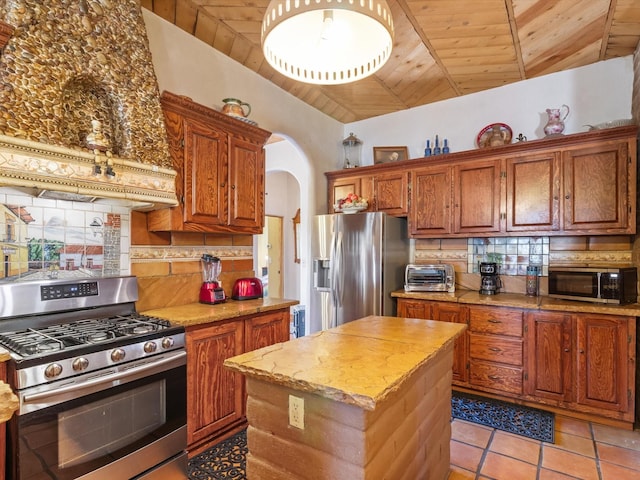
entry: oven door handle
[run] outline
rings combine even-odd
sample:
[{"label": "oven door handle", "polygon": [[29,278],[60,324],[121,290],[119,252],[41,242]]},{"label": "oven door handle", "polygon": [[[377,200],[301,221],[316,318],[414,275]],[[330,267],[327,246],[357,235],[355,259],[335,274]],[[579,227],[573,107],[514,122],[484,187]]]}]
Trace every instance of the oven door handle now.
[{"label": "oven door handle", "polygon": [[[186,363],[186,351],[181,351],[166,358],[149,360],[140,365],[129,366],[125,365],[120,371],[95,378],[76,384],[72,384],[37,393],[25,394],[22,399],[23,404],[40,402],[47,399],[55,400],[50,405],[60,403],[70,396],[64,394],[74,393],[73,398],[77,398],[79,391],[84,395],[98,392],[109,388],[115,384],[123,384],[150,375],[168,370]],[[127,380],[121,383],[120,380]]]}]

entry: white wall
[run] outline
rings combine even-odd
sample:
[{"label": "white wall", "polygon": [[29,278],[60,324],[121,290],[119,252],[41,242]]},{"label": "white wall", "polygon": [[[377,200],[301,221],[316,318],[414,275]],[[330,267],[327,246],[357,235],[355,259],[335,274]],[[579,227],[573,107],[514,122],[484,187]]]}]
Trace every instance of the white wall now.
[{"label": "white wall", "polygon": [[293,229],[293,219],[300,204],[300,189],[297,181],[290,173],[283,171],[271,171],[266,174],[266,203],[265,207],[267,215],[282,217],[283,239],[282,254],[283,266],[282,275],[284,286],[283,297],[293,299],[300,299],[300,264],[295,262],[295,253]]},{"label": "white wall", "polygon": [[342,124],[298,99],[237,62],[232,60],[213,48],[146,9],[142,9],[155,71],[160,89],[187,96],[197,103],[220,110],[222,99],[230,97],[238,98],[251,105],[252,111],[249,118],[257,122],[260,127],[286,138],[292,139],[303,160],[310,165],[311,178],[319,179],[304,187],[309,190],[310,201],[308,207],[312,213],[324,213],[326,201],[326,183],[323,172],[336,169],[341,164],[343,131]]},{"label": "white wall", "polygon": [[571,70],[520,82],[489,90],[348,124],[344,126],[343,134],[345,138],[351,131],[363,142],[362,165],[372,165],[373,146],[408,146],[410,158],[423,157],[426,139],[434,140],[436,133],[441,140],[447,137],[452,152],[468,150],[477,148],[475,141],[480,130],[491,123],[502,122],[512,127],[514,138],[521,132],[529,141],[544,137],[543,127],[547,122],[546,108],[559,108],[565,103],[571,111],[565,122],[565,134],[588,131],[588,126],[612,120],[631,118],[633,74],[633,56],[626,56]]}]

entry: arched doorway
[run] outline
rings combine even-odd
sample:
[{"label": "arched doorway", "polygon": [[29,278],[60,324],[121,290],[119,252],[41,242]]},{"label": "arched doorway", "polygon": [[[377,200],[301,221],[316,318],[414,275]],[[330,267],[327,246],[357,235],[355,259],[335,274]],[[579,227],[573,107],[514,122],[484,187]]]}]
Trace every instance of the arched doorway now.
[{"label": "arched doorway", "polygon": [[[311,169],[308,159],[301,151],[295,142],[281,135],[275,134],[266,146],[265,214],[283,217],[282,227],[283,231],[283,297],[299,300],[300,305],[308,305],[310,290],[309,252],[310,248],[310,219],[315,213],[315,188],[311,176]],[[299,210],[299,227],[294,226],[294,218]],[[257,249],[258,235],[256,241],[254,258],[258,258]],[[258,265],[254,265],[259,275]],[[296,263],[296,253],[299,261]],[[296,252],[296,245],[300,250]]]}]

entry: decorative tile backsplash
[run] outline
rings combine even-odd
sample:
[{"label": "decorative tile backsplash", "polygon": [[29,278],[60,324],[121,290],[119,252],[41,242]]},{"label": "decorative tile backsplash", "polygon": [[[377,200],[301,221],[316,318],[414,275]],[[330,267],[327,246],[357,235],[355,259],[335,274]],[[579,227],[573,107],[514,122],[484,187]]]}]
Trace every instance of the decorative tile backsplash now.
[{"label": "decorative tile backsplash", "polygon": [[467,250],[468,273],[478,273],[480,262],[494,262],[498,264],[502,275],[526,275],[527,266],[532,265],[540,267],[542,276],[548,276],[549,258],[549,237],[497,237],[495,238],[469,238]]},{"label": "decorative tile backsplash", "polygon": [[129,260],[130,240],[129,236],[130,206],[120,206],[112,201],[108,203],[87,203],[39,198],[25,194],[18,189],[0,188],[0,203],[2,214],[0,218],[0,243],[3,255],[0,277],[6,281],[22,281],[36,279],[72,278],[129,274]]}]

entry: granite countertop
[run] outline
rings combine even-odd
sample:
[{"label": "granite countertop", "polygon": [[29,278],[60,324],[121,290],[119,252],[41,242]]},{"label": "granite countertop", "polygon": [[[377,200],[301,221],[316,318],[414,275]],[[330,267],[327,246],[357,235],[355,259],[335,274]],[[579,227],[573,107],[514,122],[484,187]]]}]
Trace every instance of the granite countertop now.
[{"label": "granite countertop", "polygon": [[473,290],[457,290],[453,293],[427,292],[407,292],[403,290],[392,292],[392,297],[435,301],[452,302],[482,305],[490,305],[528,309],[574,312],[575,313],[593,313],[640,317],[640,303],[626,305],[606,304],[564,300],[545,296],[534,297],[513,293],[500,293],[496,295],[482,295]]},{"label": "granite countertop", "polygon": [[372,410],[391,393],[398,389],[413,372],[430,361],[442,347],[451,343],[467,327],[461,324],[382,316],[369,316],[331,329],[270,346],[227,359],[224,363],[225,367],[251,377],[300,391],[312,393],[339,402],[355,405],[366,410]]},{"label": "granite countertop", "polygon": [[257,299],[240,301],[231,299],[227,299],[224,303],[214,304],[213,305],[198,303],[193,303],[180,306],[175,306],[144,311],[142,314],[156,317],[168,320],[173,323],[187,327],[219,321],[227,320],[243,316],[266,312],[286,308],[298,304],[298,300],[292,300],[276,298],[261,298]]}]

